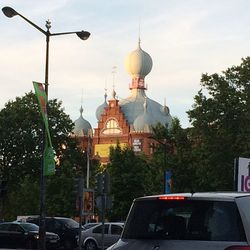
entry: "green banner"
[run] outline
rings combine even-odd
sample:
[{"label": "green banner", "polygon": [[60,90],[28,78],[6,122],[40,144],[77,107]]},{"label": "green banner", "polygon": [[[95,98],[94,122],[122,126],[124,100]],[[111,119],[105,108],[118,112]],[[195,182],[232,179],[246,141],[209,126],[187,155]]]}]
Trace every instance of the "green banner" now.
[{"label": "green banner", "polygon": [[44,162],[44,175],[51,175],[55,173],[55,169],[54,152],[52,146],[51,138],[49,128],[47,112],[47,107],[46,107],[48,100],[42,83],[34,82],[33,80],[33,84],[38,101],[40,110],[44,123],[47,137],[48,141],[46,140],[45,145],[44,156],[43,154]]},{"label": "green banner", "polygon": [[44,151],[44,159],[43,157],[44,165],[44,175],[47,176],[55,174],[55,166],[54,151],[52,147],[48,147],[47,144]]}]

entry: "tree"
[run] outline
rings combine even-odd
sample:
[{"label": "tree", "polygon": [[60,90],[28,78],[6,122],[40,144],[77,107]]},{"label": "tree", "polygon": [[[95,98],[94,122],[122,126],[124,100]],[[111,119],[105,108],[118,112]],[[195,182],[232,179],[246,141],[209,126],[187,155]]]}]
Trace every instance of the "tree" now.
[{"label": "tree", "polygon": [[[0,112],[0,177],[7,180],[7,194],[5,198],[5,208],[4,212],[6,217],[12,218],[21,213],[25,214],[28,213],[39,214],[39,188],[42,151],[43,133],[42,131],[43,125],[36,98],[34,94],[30,92],[21,97],[17,97],[14,101],[9,101]],[[47,185],[46,196],[47,200],[46,207],[50,213],[56,207],[55,212],[68,215],[76,212],[72,208],[72,201],[69,199],[60,199],[63,197],[69,197],[73,189],[68,187],[73,187],[73,176],[77,176],[87,165],[83,165],[84,154],[78,149],[77,141],[69,135],[73,128],[73,123],[62,107],[62,102],[55,100],[49,100],[48,111],[49,123],[53,146],[58,160],[56,168],[56,175],[51,177],[47,178]]]},{"label": "tree", "polygon": [[158,124],[152,128],[153,134],[152,136],[158,144],[157,144],[152,158],[149,165],[152,170],[153,177],[154,183],[153,188],[154,192],[159,193],[163,193],[164,179],[164,175],[165,171],[172,171],[172,192],[189,192],[195,188],[195,170],[193,165],[192,148],[192,144],[189,138],[189,130],[181,128],[179,118],[173,118],[172,126],[168,128],[160,124]]},{"label": "tree", "polygon": [[110,162],[107,167],[110,174],[111,182],[111,192],[114,200],[112,213],[111,220],[118,220],[122,221],[125,220],[128,212],[133,200],[138,197],[143,196],[148,194],[147,191],[148,182],[152,179],[149,176],[149,171],[147,162],[143,156],[135,155],[132,149],[128,148],[121,149],[118,143],[116,148],[111,148],[110,155]]},{"label": "tree", "polygon": [[201,89],[195,97],[195,102],[192,109],[187,112],[192,125],[193,125],[192,136],[195,140],[195,146],[193,153],[195,154],[197,166],[197,176],[200,189],[207,190],[233,190],[233,166],[234,158],[241,156],[246,157],[250,157],[250,128],[249,126],[250,118],[250,57],[242,59],[242,63],[238,66],[233,66],[220,74],[215,73],[211,75],[203,74],[201,80]]}]

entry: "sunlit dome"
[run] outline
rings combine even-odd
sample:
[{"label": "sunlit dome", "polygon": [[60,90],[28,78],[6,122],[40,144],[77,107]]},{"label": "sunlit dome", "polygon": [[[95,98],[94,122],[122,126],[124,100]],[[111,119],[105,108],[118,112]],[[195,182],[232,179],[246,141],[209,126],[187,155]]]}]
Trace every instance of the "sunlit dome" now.
[{"label": "sunlit dome", "polygon": [[[150,55],[146,52],[141,49],[139,39],[138,48],[129,54],[125,61],[125,67],[130,75],[132,76],[132,81],[130,87],[131,92],[129,97],[120,100],[119,104],[129,124],[137,131],[144,131],[149,129],[152,125],[156,125],[159,121],[163,126],[171,126],[172,120],[168,107],[165,104],[164,106],[146,96],[146,88],[144,79],[147,74],[151,71],[153,63]],[[147,100],[145,105],[145,99]]]},{"label": "sunlit dome", "polygon": [[151,56],[148,53],[141,49],[140,42],[139,40],[138,47],[138,48],[130,53],[127,57],[125,61],[125,67],[127,71],[132,77],[132,79],[135,78],[140,78],[144,79],[146,75],[150,73],[153,64]]}]

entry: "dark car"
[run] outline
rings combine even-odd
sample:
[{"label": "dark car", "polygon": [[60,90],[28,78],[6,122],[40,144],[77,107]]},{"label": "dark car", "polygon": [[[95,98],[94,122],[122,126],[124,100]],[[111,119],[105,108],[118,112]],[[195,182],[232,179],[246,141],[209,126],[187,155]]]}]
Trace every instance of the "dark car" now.
[{"label": "dark car", "polygon": [[[79,235],[79,223],[74,220],[70,218],[62,217],[46,217],[45,220],[46,231],[55,233],[59,235],[60,239],[60,247],[63,247],[64,249],[71,250],[75,249],[78,245]],[[30,217],[25,220],[29,222],[39,225],[39,217]]]},{"label": "dark car", "polygon": [[[39,227],[36,225],[31,223],[13,222],[5,222],[0,224],[0,248],[18,248],[33,249],[37,249],[38,245],[39,235]],[[49,232],[46,232],[46,245],[47,249],[58,249],[59,240],[59,236],[57,234]]]}]

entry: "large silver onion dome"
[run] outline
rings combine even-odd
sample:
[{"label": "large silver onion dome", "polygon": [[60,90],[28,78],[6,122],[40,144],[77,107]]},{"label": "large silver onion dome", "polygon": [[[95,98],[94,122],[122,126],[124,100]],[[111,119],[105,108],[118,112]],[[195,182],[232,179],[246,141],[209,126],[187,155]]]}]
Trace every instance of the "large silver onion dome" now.
[{"label": "large silver onion dome", "polygon": [[151,56],[148,53],[141,49],[140,45],[140,41],[139,40],[138,47],[138,48],[130,53],[127,57],[125,61],[125,67],[127,71],[132,77],[132,79],[136,78],[140,78],[144,79],[146,75],[150,73],[153,64]]},{"label": "large silver onion dome", "polygon": [[101,116],[103,113],[106,107],[108,107],[108,104],[106,100],[107,99],[107,95],[105,92],[104,98],[104,100],[105,98],[104,103],[97,107],[96,112],[96,117],[98,121],[100,120]]},{"label": "large silver onion dome", "polygon": [[[132,83],[130,87],[131,93],[129,97],[120,100],[119,103],[120,107],[126,118],[131,127],[136,131],[141,131],[148,130],[150,126],[155,125],[159,122],[164,126],[171,126],[172,122],[172,118],[167,107],[162,105],[146,96],[145,88],[144,83],[144,77],[151,71],[153,63],[150,55],[141,49],[139,39],[139,44],[137,50],[130,53],[125,62],[125,66],[128,72],[132,77]],[[147,98],[146,111],[144,106],[145,98]]]},{"label": "large silver onion dome", "polygon": [[80,117],[74,122],[75,126],[73,130],[73,134],[76,136],[86,136],[90,134],[92,130],[92,128],[89,122],[83,118],[82,113],[83,113],[83,109],[81,105],[80,112]]}]

